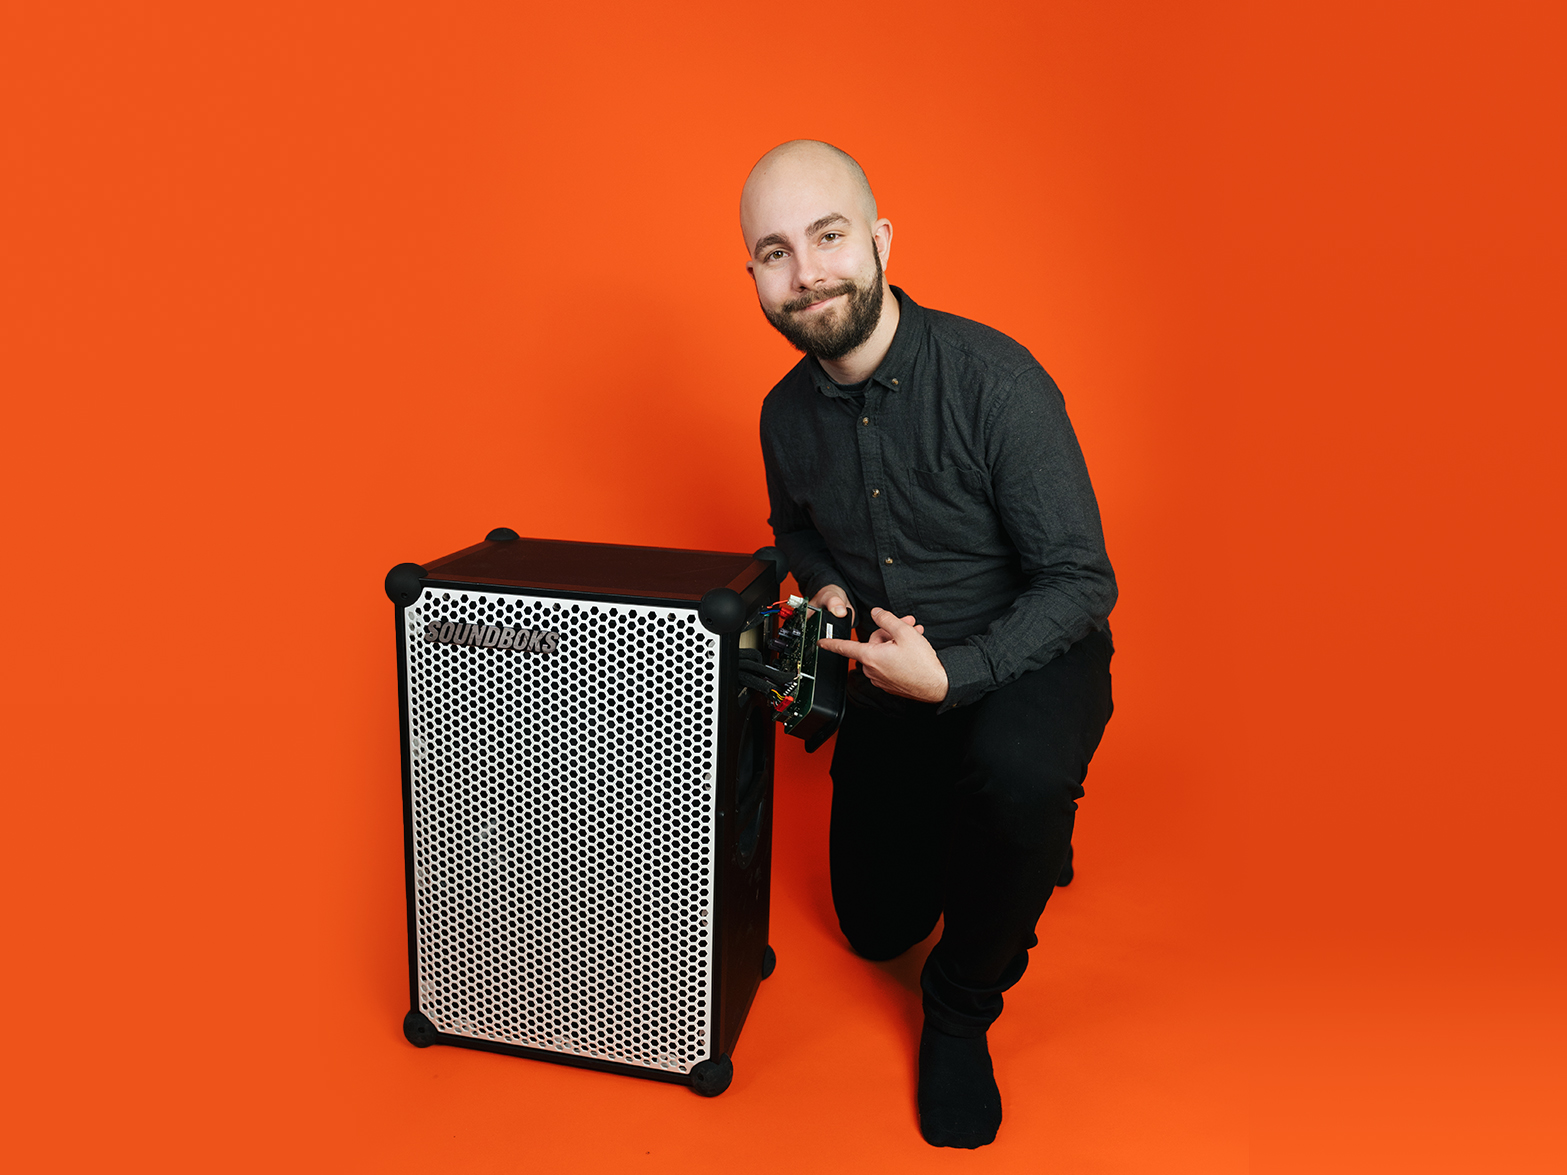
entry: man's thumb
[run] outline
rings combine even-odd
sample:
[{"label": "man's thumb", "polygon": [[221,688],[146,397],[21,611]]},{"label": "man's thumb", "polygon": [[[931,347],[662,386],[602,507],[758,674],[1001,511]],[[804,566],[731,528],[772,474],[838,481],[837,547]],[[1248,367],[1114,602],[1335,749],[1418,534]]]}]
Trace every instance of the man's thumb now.
[{"label": "man's thumb", "polygon": [[873,610],[872,618],[882,630],[886,632],[888,636],[896,640],[910,627],[890,610],[878,608]]}]

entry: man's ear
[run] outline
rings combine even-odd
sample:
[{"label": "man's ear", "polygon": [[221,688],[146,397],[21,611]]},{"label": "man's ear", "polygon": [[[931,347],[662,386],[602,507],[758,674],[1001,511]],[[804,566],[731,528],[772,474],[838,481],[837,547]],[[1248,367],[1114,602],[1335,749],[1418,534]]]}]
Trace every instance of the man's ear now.
[{"label": "man's ear", "polygon": [[890,257],[890,251],[893,234],[893,227],[888,219],[882,218],[877,221],[873,229],[873,237],[884,271],[887,267]]},{"label": "man's ear", "polygon": [[745,269],[748,276],[755,282],[754,267],[754,261],[748,260],[745,264]]}]

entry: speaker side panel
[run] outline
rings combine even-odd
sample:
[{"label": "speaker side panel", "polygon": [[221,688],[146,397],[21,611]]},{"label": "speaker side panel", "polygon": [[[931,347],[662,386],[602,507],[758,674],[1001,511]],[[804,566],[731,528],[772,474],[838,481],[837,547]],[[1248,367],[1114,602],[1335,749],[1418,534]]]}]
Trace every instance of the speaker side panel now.
[{"label": "speaker side panel", "polygon": [[720,895],[718,957],[720,1051],[726,1055],[733,1051],[760,983],[762,962],[769,935],[774,777],[775,723],[771,709],[749,700],[733,707],[722,790],[725,800],[720,819],[719,855],[716,865]]},{"label": "speaker side panel", "polygon": [[[720,899],[717,985],[720,1054],[729,1056],[735,1048],[761,981],[761,966],[769,934],[774,778],[775,717],[772,710],[738,685],[738,636],[723,639],[721,658],[722,738],[719,848],[716,866]],[[740,593],[748,616],[778,597],[780,590],[773,563],[757,561],[746,577],[729,585]]]}]

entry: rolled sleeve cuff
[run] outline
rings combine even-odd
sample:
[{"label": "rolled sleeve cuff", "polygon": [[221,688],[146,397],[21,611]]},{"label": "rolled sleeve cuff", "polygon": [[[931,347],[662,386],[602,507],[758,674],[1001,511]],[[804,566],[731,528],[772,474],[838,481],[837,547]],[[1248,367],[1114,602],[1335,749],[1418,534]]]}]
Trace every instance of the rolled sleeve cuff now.
[{"label": "rolled sleeve cuff", "polygon": [[802,592],[808,600],[814,598],[815,594],[830,583],[836,582],[832,568],[827,568],[809,574],[802,581],[797,575],[797,580],[800,584]]},{"label": "rolled sleeve cuff", "polygon": [[938,714],[957,706],[969,704],[981,697],[992,685],[991,674],[980,652],[970,645],[961,644],[939,650],[937,654],[947,674],[948,692],[938,709]]}]

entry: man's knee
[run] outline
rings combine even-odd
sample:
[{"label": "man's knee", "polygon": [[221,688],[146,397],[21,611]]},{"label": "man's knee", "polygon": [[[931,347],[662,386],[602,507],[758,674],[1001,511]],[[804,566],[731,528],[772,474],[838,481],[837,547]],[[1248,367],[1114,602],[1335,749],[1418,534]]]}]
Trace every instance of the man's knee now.
[{"label": "man's knee", "polygon": [[904,920],[901,925],[891,920],[882,919],[873,921],[861,918],[846,918],[840,914],[840,927],[852,950],[862,958],[878,962],[892,960],[926,939],[935,928],[935,917],[917,922]]}]

